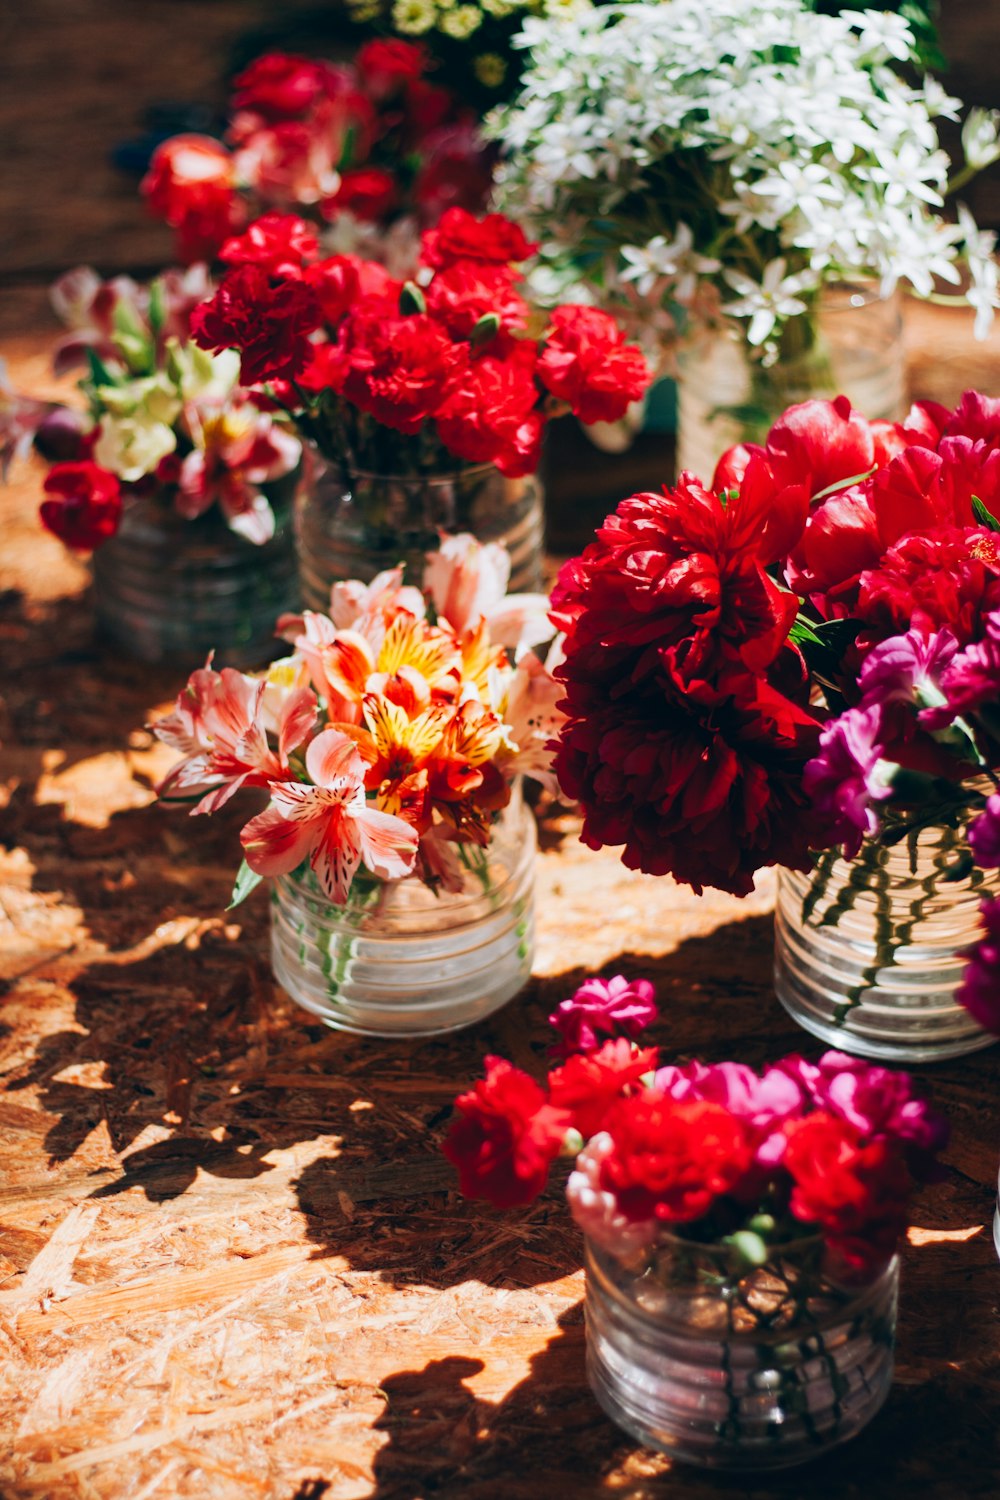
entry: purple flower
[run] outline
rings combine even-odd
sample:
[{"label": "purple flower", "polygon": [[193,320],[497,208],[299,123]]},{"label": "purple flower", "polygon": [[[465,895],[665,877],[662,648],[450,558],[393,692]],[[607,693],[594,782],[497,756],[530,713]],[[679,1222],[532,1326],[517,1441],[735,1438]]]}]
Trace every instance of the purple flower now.
[{"label": "purple flower", "polygon": [[984,808],[980,815],[970,823],[968,830],[968,840],[977,864],[984,869],[1000,868],[1000,794],[994,793],[987,800]]},{"label": "purple flower", "polygon": [[980,919],[984,932],[977,944],[969,950],[965,976],[956,994],[957,1001],[966,1008],[977,1022],[988,1030],[1000,1034],[1000,897],[982,903],[980,910]]},{"label": "purple flower", "polygon": [[560,1035],[560,1043],[552,1050],[566,1058],[574,1053],[590,1053],[600,1046],[602,1037],[624,1036],[635,1039],[658,1015],[653,985],[646,979],[629,980],[619,974],[607,981],[593,977],[584,982],[570,999],[563,1000],[548,1020]]},{"label": "purple flower", "polygon": [[843,843],[844,857],[850,859],[857,854],[865,836],[878,832],[879,820],[871,804],[891,795],[880,764],[883,747],[881,740],[881,707],[876,704],[867,707],[851,708],[824,728],[820,736],[820,753],[806,764],[803,777],[804,788],[820,818],[825,821],[826,844]]},{"label": "purple flower", "polygon": [[946,699],[946,705],[925,709],[919,716],[922,724],[932,730],[945,727],[957,717],[979,708],[986,703],[996,702],[1000,697],[1000,625],[996,614],[991,614],[987,622],[987,637],[964,648],[947,666],[940,679],[940,688]]},{"label": "purple flower", "polygon": [[942,673],[955,655],[958,641],[949,629],[945,628],[926,637],[917,629],[881,642],[868,653],[861,670],[859,682],[862,694],[862,706],[885,705],[894,700],[912,704],[919,693],[930,694],[939,698],[938,682]]}]

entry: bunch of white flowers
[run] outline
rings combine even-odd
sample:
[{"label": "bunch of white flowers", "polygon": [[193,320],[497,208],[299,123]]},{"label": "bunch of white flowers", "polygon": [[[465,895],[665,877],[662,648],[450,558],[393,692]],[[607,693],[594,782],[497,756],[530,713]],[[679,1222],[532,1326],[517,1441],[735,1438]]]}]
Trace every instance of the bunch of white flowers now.
[{"label": "bunch of white flowers", "polygon": [[929,77],[915,86],[902,75],[917,62],[913,33],[901,16],[872,10],[819,16],[802,0],[653,0],[528,19],[515,43],[529,54],[517,101],[493,113],[487,128],[505,147],[498,201],[542,243],[536,291],[564,297],[573,283],[577,297],[642,312],[665,339],[679,322],[713,322],[721,315],[742,321],[747,340],[770,363],[789,320],[811,314],[823,285],[850,278],[877,278],[884,296],[906,281],[922,296],[932,296],[939,281],[969,289],[960,295],[976,309],[976,334],[983,337],[1000,302],[994,235],[980,231],[964,205],[953,223],[941,214],[946,194],[1000,155],[998,114],[972,110],[962,133],[967,164],[953,179],[933,121],[957,118],[961,105]]}]

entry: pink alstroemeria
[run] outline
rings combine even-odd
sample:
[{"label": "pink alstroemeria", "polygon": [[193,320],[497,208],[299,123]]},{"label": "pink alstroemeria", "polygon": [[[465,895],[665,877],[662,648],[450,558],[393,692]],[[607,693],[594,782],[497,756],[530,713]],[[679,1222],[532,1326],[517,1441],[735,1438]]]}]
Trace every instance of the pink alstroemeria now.
[{"label": "pink alstroemeria", "polygon": [[183,759],[174,767],[157,789],[161,798],[200,796],[193,813],[210,814],[221,808],[241,786],[268,785],[289,777],[288,756],[303,743],[316,720],[317,698],[309,688],[300,688],[288,696],[282,708],[277,754],[268,745],[263,712],[266,680],[249,678],[229,667],[217,673],[208,666],[193,673],[171,714],[150,726],[161,741],[183,752]]},{"label": "pink alstroemeria", "polygon": [[119,276],[105,282],[92,267],[81,266],[68,271],[55,282],[49,292],[54,311],[72,332],[58,342],[53,357],[54,373],[59,375],[85,362],[88,348],[103,359],[120,362],[121,356],[113,337],[115,309],[121,304],[143,323],[148,303],[148,294],[131,277]]},{"label": "pink alstroemeria", "polygon": [[222,402],[195,401],[188,404],[184,411],[185,424],[196,446],[181,462],[177,503],[178,511],[187,518],[198,517],[217,501],[231,529],[257,546],[273,537],[275,521],[271,505],[259,486],[291,473],[302,453],[298,439],[283,430],[248,400],[240,403],[229,400]]},{"label": "pink alstroemeria", "polygon": [[306,768],[312,784],[290,780],[271,785],[272,805],[246,825],[241,834],[245,858],[253,871],[266,877],[292,872],[307,858],[325,895],[334,903],[343,906],[360,863],[383,880],[397,880],[412,872],[418,848],[418,832],[400,817],[378,810],[366,801],[364,782],[366,767],[353,740],[337,729],[326,729],[312,740],[306,752]]},{"label": "pink alstroemeria", "polygon": [[547,595],[530,593],[506,595],[511,568],[510,557],[505,547],[497,543],[481,544],[470,533],[442,536],[439,551],[429,555],[424,574],[424,588],[431,598],[438,617],[447,621],[460,636],[472,632],[483,618],[487,621],[492,644],[515,649],[525,649],[551,638],[553,629],[548,617],[550,605]]},{"label": "pink alstroemeria", "polygon": [[424,598],[418,588],[403,584],[404,566],[400,566],[380,573],[367,585],[359,580],[349,580],[332,585],[330,616],[337,629],[354,629],[365,635],[375,647],[380,645],[389,619],[401,609],[420,619],[424,618],[426,611]]},{"label": "pink alstroemeria", "polygon": [[566,717],[557,704],[565,695],[565,689],[552,674],[561,656],[561,637],[543,662],[532,651],[523,654],[496,709],[508,727],[510,740],[518,747],[514,756],[503,763],[506,777],[524,774],[555,795],[560,790],[553,768],[553,746]]}]

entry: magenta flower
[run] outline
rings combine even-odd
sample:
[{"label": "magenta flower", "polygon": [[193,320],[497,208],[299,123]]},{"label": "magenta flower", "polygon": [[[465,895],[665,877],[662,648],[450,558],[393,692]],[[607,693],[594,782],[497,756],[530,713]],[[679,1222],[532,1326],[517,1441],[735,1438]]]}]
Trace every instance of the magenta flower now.
[{"label": "magenta flower", "polygon": [[943,728],[957,717],[976,710],[988,703],[996,703],[1000,698],[1000,622],[994,614],[988,617],[986,638],[969,645],[951,661],[941,677],[940,688],[946,699],[945,706],[925,710],[920,715],[921,723],[931,729]]},{"label": "magenta flower", "polygon": [[844,858],[850,859],[857,855],[864,837],[877,833],[880,823],[871,803],[889,797],[891,788],[886,782],[881,757],[881,707],[875,705],[850,709],[826,726],[820,736],[820,753],[806,764],[803,776],[804,788],[825,828],[825,842],[829,844],[843,843]]},{"label": "magenta flower", "polygon": [[696,1061],[681,1067],[671,1065],[660,1068],[655,1075],[654,1087],[677,1101],[700,1100],[721,1105],[734,1115],[749,1122],[759,1134],[756,1155],[757,1161],[770,1166],[779,1161],[787,1139],[780,1127],[785,1121],[802,1115],[808,1095],[806,1090],[786,1071],[779,1067],[770,1068],[760,1077],[747,1065],[731,1062],[707,1065]]},{"label": "magenta flower", "polygon": [[968,829],[968,840],[977,864],[984,869],[1000,868],[1000,794],[994,793],[988,799],[983,810],[978,817],[971,822]]},{"label": "magenta flower", "polygon": [[549,1018],[549,1023],[559,1032],[560,1041],[554,1051],[566,1058],[574,1053],[588,1053],[598,1049],[602,1037],[624,1036],[635,1039],[658,1015],[653,985],[646,979],[629,980],[619,975],[607,980],[592,978],[584,982],[570,999],[564,1000]]},{"label": "magenta flower", "polygon": [[895,1072],[836,1051],[827,1051],[814,1068],[810,1068],[809,1091],[816,1106],[840,1117],[856,1128],[866,1140],[894,1137],[903,1141],[911,1169],[916,1177],[925,1181],[933,1172],[933,1154],[947,1144],[948,1122],[924,1100],[913,1097],[911,1078],[906,1072]]},{"label": "magenta flower", "polygon": [[861,669],[859,682],[864,707],[883,706],[895,700],[910,704],[920,695],[929,695],[933,700],[941,696],[938,688],[939,678],[957,652],[957,640],[950,630],[944,628],[926,637],[917,628],[881,642],[869,652]]},{"label": "magenta flower", "polygon": [[1000,1035],[1000,897],[982,903],[980,911],[980,919],[984,932],[977,944],[970,949],[964,978],[956,994],[956,998],[981,1026]]}]

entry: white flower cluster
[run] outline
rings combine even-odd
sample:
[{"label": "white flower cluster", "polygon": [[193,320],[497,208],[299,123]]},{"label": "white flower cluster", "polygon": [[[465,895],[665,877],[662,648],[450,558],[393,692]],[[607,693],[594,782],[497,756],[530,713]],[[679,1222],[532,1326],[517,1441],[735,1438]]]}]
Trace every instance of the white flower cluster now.
[{"label": "white flower cluster", "polygon": [[[899,15],[871,10],[819,16],[800,0],[652,0],[527,19],[515,44],[528,50],[519,99],[494,113],[488,128],[507,150],[500,178],[500,206],[522,220],[542,246],[540,285],[564,295],[569,282],[582,283],[588,300],[658,311],[661,330],[668,307],[693,320],[727,315],[744,321],[748,342],[774,357],[783,324],[806,310],[823,284],[851,277],[877,277],[885,296],[906,281],[921,295],[932,295],[939,280],[960,288],[966,269],[978,336],[984,334],[1000,301],[993,235],[980,231],[964,206],[953,223],[940,213],[949,187],[949,166],[933,121],[957,118],[961,106],[931,78],[914,87],[897,69],[916,62],[911,29]],[[1000,157],[997,114],[973,110],[962,133],[967,164],[958,181]]]}]

